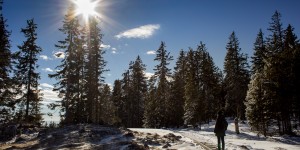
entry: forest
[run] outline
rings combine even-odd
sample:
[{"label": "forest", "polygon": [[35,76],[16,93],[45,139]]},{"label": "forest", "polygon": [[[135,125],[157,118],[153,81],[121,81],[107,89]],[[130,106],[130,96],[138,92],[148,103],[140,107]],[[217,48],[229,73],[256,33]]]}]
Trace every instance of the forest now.
[{"label": "forest", "polygon": [[[293,134],[292,129],[300,125],[300,44],[292,25],[283,26],[281,20],[281,14],[278,10],[272,15],[267,29],[270,34],[266,35],[259,28],[253,47],[253,56],[249,58],[247,54],[241,52],[239,40],[234,31],[230,34],[226,46],[226,55],[224,59],[224,71],[217,67],[204,42],[200,42],[196,49],[181,50],[176,58],[170,55],[165,42],[158,43],[155,60],[154,75],[147,79],[145,74],[146,66],[140,56],[128,63],[128,69],[122,74],[122,78],[115,80],[112,88],[106,83],[103,74],[110,69],[105,67],[108,62],[104,58],[105,50],[101,47],[103,34],[99,25],[99,20],[95,17],[88,18],[89,24],[83,24],[75,14],[75,5],[70,5],[64,17],[63,26],[59,29],[64,35],[64,39],[57,39],[56,49],[64,50],[65,57],[56,68],[56,72],[49,74],[49,78],[55,79],[54,89],[62,100],[48,105],[50,109],[59,109],[61,118],[60,125],[87,123],[121,126],[129,128],[145,127],[150,128],[197,126],[201,128],[201,124],[207,123],[215,119],[217,112],[221,109],[225,110],[226,117],[236,117],[242,120],[247,120],[252,129],[267,136],[275,132],[281,134]],[[9,26],[1,11],[0,19],[0,124],[28,122],[35,124],[43,124],[43,119],[41,109],[41,104],[43,97],[39,88],[40,73],[37,71],[39,54],[44,50],[36,42],[39,37],[36,31],[38,26],[34,19],[27,20],[27,26],[20,29],[26,40],[19,43],[17,52],[11,52],[11,46]],[[175,67],[170,69],[169,65],[172,60],[176,62]],[[269,130],[275,125],[278,130]],[[0,3],[1,10],[3,3]]]}]

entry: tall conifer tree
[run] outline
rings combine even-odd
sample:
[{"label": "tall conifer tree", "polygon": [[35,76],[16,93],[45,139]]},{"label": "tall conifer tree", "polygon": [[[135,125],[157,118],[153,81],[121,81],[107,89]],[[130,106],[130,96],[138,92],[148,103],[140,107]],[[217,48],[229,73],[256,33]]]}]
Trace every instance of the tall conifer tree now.
[{"label": "tall conifer tree", "polygon": [[288,67],[283,64],[285,60],[282,56],[284,52],[284,42],[283,44],[284,36],[281,19],[281,15],[277,10],[273,15],[271,19],[270,25],[268,29],[271,33],[267,38],[266,44],[267,52],[268,50],[266,62],[265,71],[266,80],[264,81],[266,89],[267,97],[269,99],[271,106],[270,108],[272,113],[271,115],[272,119],[275,119],[280,133],[285,133],[285,130],[289,130],[290,133],[290,127],[285,128],[284,126],[285,122],[290,122],[283,119],[290,119],[286,113],[286,105],[290,105],[290,100],[285,98],[287,95],[287,91],[285,91],[286,83],[288,83],[287,78],[284,77]]},{"label": "tall conifer tree", "polygon": [[156,98],[154,104],[155,105],[156,105],[155,109],[156,113],[156,122],[160,127],[164,126],[168,126],[171,110],[170,112],[171,106],[169,106],[170,96],[170,83],[167,79],[171,77],[171,73],[168,67],[168,66],[171,60],[173,60],[173,57],[167,52],[166,47],[164,41],[163,43],[162,41],[160,46],[156,52],[156,56],[154,60],[159,62],[159,64],[155,66],[155,76],[157,80],[157,85]]},{"label": "tall conifer tree", "polygon": [[106,71],[105,68],[107,62],[105,61],[103,56],[106,52],[101,48],[102,40],[102,36],[100,28],[98,26],[98,20],[97,21],[95,17],[89,18],[88,30],[87,45],[87,56],[88,60],[87,62],[86,77],[87,85],[86,83],[87,100],[87,104],[88,116],[92,122],[97,123],[101,122],[100,118],[102,114],[96,113],[98,112],[102,112],[101,97],[100,99],[101,95],[100,89],[103,88],[104,83],[103,85],[104,80],[103,73]]},{"label": "tall conifer tree", "polygon": [[262,30],[259,30],[259,32],[257,35],[254,45],[254,54],[252,58],[252,67],[251,69],[252,75],[250,83],[248,87],[247,95],[245,104],[246,106],[246,116],[249,122],[250,126],[252,126],[254,130],[256,130],[262,133],[266,136],[268,129],[270,121],[269,116],[270,116],[270,112],[268,100],[266,99],[264,94],[265,89],[266,89],[264,84],[265,78],[264,69],[266,61],[266,53],[267,55],[266,47],[263,35]]},{"label": "tall conifer tree", "polygon": [[37,71],[38,66],[37,62],[39,53],[43,50],[36,44],[37,36],[36,32],[37,26],[32,18],[31,20],[27,20],[27,27],[20,30],[24,35],[26,39],[21,46],[17,47],[21,50],[17,54],[17,63],[15,75],[18,82],[18,87],[22,89],[20,95],[21,95],[20,100],[20,109],[19,113],[25,109],[25,114],[21,115],[24,120],[29,121],[33,121],[38,124],[41,120],[41,115],[39,111],[39,105],[41,100],[39,96],[38,83],[38,79],[40,79],[40,75]]},{"label": "tall conifer tree", "polygon": [[131,89],[131,94],[134,94],[131,96],[132,100],[132,106],[131,110],[132,120],[132,127],[142,127],[143,124],[142,119],[143,121],[144,107],[145,99],[145,95],[147,91],[147,84],[145,74],[146,67],[143,63],[139,55],[129,68],[131,72],[131,76],[130,74],[131,80],[131,85],[132,91]]},{"label": "tall conifer tree", "polygon": [[[62,96],[61,106],[61,110],[63,117],[63,123],[71,123],[79,121],[75,113],[78,109],[80,102],[79,96],[84,96],[78,92],[80,92],[78,88],[80,83],[79,82],[79,71],[78,67],[83,65],[77,61],[82,60],[78,58],[78,54],[82,52],[82,42],[80,42],[81,37],[80,36],[80,25],[78,19],[75,15],[75,8],[73,3],[69,8],[63,22],[63,28],[59,29],[62,33],[66,35],[66,38],[63,40],[57,42],[59,43],[54,46],[65,54],[65,56],[61,62],[61,65],[56,67],[57,71],[55,74],[50,74],[49,77],[54,78],[59,81],[54,85],[54,91],[58,91],[61,98]],[[51,106],[57,106],[56,104]]]},{"label": "tall conifer tree", "polygon": [[197,66],[195,58],[195,52],[190,47],[190,49],[187,53],[186,71],[185,76],[185,92],[184,99],[185,97],[184,112],[184,124],[187,125],[195,125],[200,121],[200,117],[199,116],[203,114],[198,111],[200,107],[199,104],[200,97],[198,80],[197,79]]},{"label": "tall conifer tree", "polygon": [[11,33],[7,29],[8,25],[7,25],[3,15],[2,13],[2,9],[3,1],[1,1],[0,6],[0,57],[0,115],[0,120],[3,120],[4,122],[8,121],[12,119],[11,116],[13,114],[13,110],[15,107],[15,103],[13,100],[13,95],[12,91],[8,90],[12,88],[12,82],[11,78],[9,74],[11,73],[12,69],[11,65],[12,63],[12,55],[10,49],[11,47],[9,37]]},{"label": "tall conifer tree", "polygon": [[156,108],[156,93],[157,89],[155,85],[155,76],[151,76],[148,82],[148,91],[146,95],[145,102],[144,118],[143,123],[144,123],[143,126],[149,128],[155,128],[160,127],[160,121],[155,117],[158,115],[156,111],[154,111]]},{"label": "tall conifer tree", "polygon": [[185,75],[187,58],[186,57],[186,53],[182,50],[180,50],[179,56],[177,59],[176,65],[174,69],[173,79],[171,91],[172,92],[171,96],[172,102],[171,111],[172,113],[170,114],[173,114],[170,120],[170,125],[173,126],[178,126],[176,127],[183,125],[184,121],[183,122],[184,108],[184,102],[185,104],[184,97],[185,92],[184,94],[185,88],[184,90],[185,84]]},{"label": "tall conifer tree", "polygon": [[225,77],[224,81],[226,94],[225,99],[226,97],[226,107],[228,111],[231,115],[236,116],[242,119],[245,119],[245,107],[244,103],[248,87],[249,79],[249,73],[248,68],[247,57],[246,55],[241,53],[241,49],[239,47],[239,42],[234,32],[233,31],[229,38],[229,42],[228,42],[226,47],[227,51],[225,58],[224,67]]},{"label": "tall conifer tree", "polygon": [[115,107],[115,112],[116,120],[115,124],[119,125],[123,125],[124,126],[122,119],[123,117],[123,109],[124,103],[122,97],[122,84],[121,80],[118,79],[114,81],[114,83],[111,99]]},{"label": "tall conifer tree", "polygon": [[287,66],[288,64],[290,72],[287,72],[290,79],[289,80],[289,85],[287,90],[289,90],[291,98],[291,103],[292,109],[290,109],[291,117],[297,117],[292,119],[297,119],[300,124],[300,102],[299,100],[300,96],[299,92],[300,76],[299,72],[300,64],[300,45],[299,41],[297,37],[294,33],[294,28],[290,25],[288,25],[288,26],[284,33],[284,45],[285,51],[283,54],[283,56],[287,62]]},{"label": "tall conifer tree", "polygon": [[197,71],[197,76],[199,87],[199,93],[201,93],[200,97],[200,101],[199,106],[200,104],[201,108],[199,108],[199,113],[202,113],[201,120],[201,121],[205,121],[207,122],[211,119],[215,119],[215,112],[217,112],[219,108],[220,108],[218,103],[220,99],[220,92],[221,85],[220,81],[219,70],[215,65],[212,58],[209,54],[207,50],[205,45],[201,41],[200,44],[197,49],[195,57],[197,57],[195,59],[198,63]]},{"label": "tall conifer tree", "polygon": [[266,48],[265,41],[264,39],[262,30],[260,29],[258,34],[257,35],[256,40],[254,44],[254,53],[252,57],[252,68],[251,72],[254,73],[263,71],[263,70],[265,63]]}]

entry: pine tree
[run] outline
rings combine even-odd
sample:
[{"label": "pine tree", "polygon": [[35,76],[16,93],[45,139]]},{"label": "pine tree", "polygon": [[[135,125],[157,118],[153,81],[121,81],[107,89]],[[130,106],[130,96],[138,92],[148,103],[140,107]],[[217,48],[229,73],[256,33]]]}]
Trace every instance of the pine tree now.
[{"label": "pine tree", "polygon": [[289,78],[285,77],[286,73],[290,73],[289,68],[285,63],[286,62],[282,54],[286,53],[285,52],[283,40],[284,40],[284,35],[282,27],[281,19],[281,15],[277,10],[272,17],[272,20],[268,29],[271,33],[267,38],[266,47],[268,52],[267,55],[265,70],[266,79],[265,81],[268,90],[265,92],[269,95],[265,95],[272,101],[270,103],[271,105],[272,119],[275,119],[277,123],[279,129],[279,133],[287,133],[291,131],[290,125],[286,125],[290,120],[289,113],[287,109],[291,104],[291,100],[287,97],[288,95],[286,88]]},{"label": "pine tree", "polygon": [[155,112],[156,106],[156,95],[157,89],[155,85],[155,80],[156,82],[155,76],[153,76],[149,79],[148,84],[148,91],[146,95],[145,102],[144,118],[143,122],[144,124],[143,126],[147,128],[157,128],[161,126],[159,126],[160,121],[157,119],[156,118],[158,115],[156,111]]},{"label": "pine tree", "polygon": [[[133,95],[131,91],[132,90],[131,85],[132,87],[131,83],[130,72],[131,71],[127,70],[121,75],[123,76],[122,83],[122,87],[121,85],[122,91],[122,99],[123,105],[121,109],[123,114],[122,115],[121,119],[123,124],[127,127],[133,126],[132,125],[132,117],[130,112],[133,110],[131,110],[132,104],[132,95]],[[134,62],[130,62],[130,66],[132,63]]]},{"label": "pine tree", "polygon": [[[22,89],[20,95],[21,95],[20,102],[20,106],[19,104],[20,109],[19,113],[23,115],[22,116],[22,120],[33,121],[38,124],[41,120],[41,115],[39,111],[39,105],[41,100],[39,96],[38,83],[38,79],[40,79],[40,75],[36,71],[38,67],[37,63],[38,59],[38,54],[43,50],[36,44],[37,36],[36,32],[37,26],[32,19],[27,21],[27,27],[20,30],[27,39],[23,43],[22,45],[17,47],[21,50],[17,54],[17,59],[18,63],[16,67],[15,77],[18,82],[18,87]],[[25,114],[22,114],[22,109],[25,109]]]},{"label": "pine tree", "polygon": [[[102,112],[101,101],[100,102],[101,93],[99,89],[103,84],[104,80],[103,73],[106,71],[105,68],[107,62],[105,61],[103,56],[105,53],[105,51],[101,49],[100,44],[101,46],[102,40],[102,36],[100,28],[96,25],[98,25],[98,21],[94,18],[90,18],[89,20],[88,31],[88,44],[87,48],[88,58],[86,73],[86,78],[87,82],[86,86],[87,94],[87,105],[88,115],[92,122],[97,123],[101,122],[100,118],[102,114],[96,113],[98,112]],[[96,103],[100,103],[99,105]]]},{"label": "pine tree", "polygon": [[13,84],[9,75],[11,73],[12,69],[11,65],[12,63],[12,55],[10,49],[11,46],[10,43],[9,37],[11,33],[7,29],[8,25],[7,25],[2,13],[2,9],[3,1],[1,1],[0,4],[1,9],[0,10],[0,115],[0,120],[7,122],[12,119],[13,110],[15,107],[15,103],[13,100],[13,93],[8,89],[11,89]]},{"label": "pine tree", "polygon": [[147,91],[147,84],[145,74],[146,66],[143,63],[140,57],[139,55],[129,68],[131,73],[130,78],[131,76],[131,92],[132,96],[130,96],[131,98],[132,105],[130,113],[132,120],[132,126],[130,127],[142,127],[143,124],[142,119],[143,121],[144,107],[145,99],[145,95]]},{"label": "pine tree", "polygon": [[[61,104],[61,113],[63,114],[62,123],[68,124],[69,123],[77,122],[79,121],[77,117],[81,117],[75,115],[76,111],[78,112],[79,109],[76,109],[82,104],[81,96],[84,96],[79,89],[82,87],[83,82],[80,82],[80,72],[78,68],[82,66],[82,60],[77,58],[82,54],[82,43],[80,35],[81,35],[80,29],[80,25],[78,19],[75,15],[75,10],[74,5],[71,5],[68,10],[67,14],[65,16],[63,23],[63,27],[59,30],[67,36],[64,40],[58,41],[58,44],[54,46],[65,53],[65,58],[61,61],[61,65],[56,67],[57,72],[54,74],[49,74],[49,78],[54,78],[59,81],[54,85],[54,91],[58,91],[59,95],[62,99]],[[56,103],[51,106],[58,106]]]},{"label": "pine tree", "polygon": [[111,93],[109,85],[105,84],[101,91],[101,102],[102,108],[100,113],[101,115],[101,119],[105,124],[114,125],[116,122],[116,117],[115,113],[116,109],[113,102],[111,98]]},{"label": "pine tree", "polygon": [[186,70],[185,77],[185,92],[184,99],[185,97],[184,112],[184,124],[187,125],[193,125],[195,126],[200,120],[200,119],[199,115],[202,115],[202,113],[198,114],[200,106],[199,105],[200,96],[199,89],[199,85],[197,81],[197,68],[194,51],[190,48],[190,49],[187,54]]},{"label": "pine tree", "polygon": [[253,130],[257,131],[265,136],[266,136],[270,125],[271,120],[270,119],[271,112],[270,111],[270,101],[265,97],[264,82],[264,77],[263,72],[256,71],[252,76],[247,93],[245,105],[246,105],[246,116],[249,123]]},{"label": "pine tree", "polygon": [[123,122],[122,121],[123,110],[124,102],[122,98],[122,84],[121,80],[115,80],[114,83],[112,94],[111,98],[115,107],[116,110],[115,111],[116,120],[115,124],[119,125],[123,125],[124,126]]},{"label": "pine tree", "polygon": [[165,48],[166,47],[164,42],[161,42],[161,44],[159,48],[156,52],[156,56],[154,60],[159,62],[159,64],[155,66],[154,73],[157,78],[157,89],[155,103],[156,107],[155,112],[156,110],[157,116],[156,115],[158,126],[163,127],[163,126],[168,127],[168,124],[171,113],[170,98],[170,84],[168,80],[171,76],[171,74],[170,69],[166,66],[168,66],[171,60],[173,60],[173,57],[169,54]]},{"label": "pine tree", "polygon": [[293,56],[294,62],[293,68],[295,80],[294,82],[296,83],[294,83],[296,87],[294,89],[294,93],[295,93],[293,101],[294,103],[294,107],[296,112],[294,113],[296,114],[295,117],[297,117],[298,121],[298,126],[300,126],[300,100],[299,102],[300,96],[300,92],[298,92],[300,89],[299,84],[300,86],[300,71],[299,73],[298,68],[300,68],[300,45],[298,42],[297,46],[294,51],[294,58]]},{"label": "pine tree", "polygon": [[281,92],[283,99],[281,104],[284,104],[280,106],[282,106],[286,108],[281,108],[282,112],[282,120],[283,132],[285,133],[289,133],[289,135],[292,131],[292,127],[291,122],[292,117],[296,115],[295,113],[298,109],[296,103],[297,103],[296,96],[298,92],[294,89],[297,89],[297,79],[296,75],[298,71],[296,70],[299,69],[294,67],[296,62],[297,58],[295,58],[297,49],[297,45],[299,45],[299,42],[296,35],[293,32],[294,28],[290,25],[289,24],[287,28],[284,32],[284,40],[283,38],[284,45],[284,49],[280,55],[282,61],[280,64],[282,67],[281,74],[282,72],[281,79]]},{"label": "pine tree", "polygon": [[260,30],[257,36],[256,40],[254,44],[254,54],[252,58],[252,75],[253,73],[249,86],[248,84],[248,88],[247,95],[245,104],[246,106],[246,116],[252,129],[264,134],[265,137],[267,133],[270,120],[269,115],[270,117],[270,110],[268,104],[269,104],[269,100],[265,97],[264,92],[266,88],[265,87],[265,79],[264,70],[266,59],[266,55],[267,53],[262,31]]},{"label": "pine tree", "polygon": [[290,66],[289,67],[290,72],[287,72],[287,74],[290,79],[289,78],[289,83],[287,87],[290,95],[289,95],[291,99],[291,104],[292,108],[290,109],[291,117],[296,117],[292,119],[297,119],[299,123],[300,121],[300,105],[299,98],[300,96],[298,91],[299,91],[300,78],[299,71],[298,71],[300,67],[300,45],[299,41],[296,36],[293,32],[294,28],[290,25],[288,25],[288,26],[284,33],[284,46],[285,52],[284,50],[283,56],[286,60],[286,64]]},{"label": "pine tree", "polygon": [[256,40],[254,44],[254,53],[252,59],[252,73],[260,72],[263,71],[264,66],[265,64],[265,60],[263,60],[267,58],[265,58],[266,52],[266,47],[264,39],[262,30],[260,29],[258,34],[257,35]]},{"label": "pine tree", "polygon": [[170,119],[170,125],[179,127],[179,126],[183,125],[184,121],[183,119],[184,111],[184,107],[183,107],[185,102],[184,99],[185,76],[186,64],[187,61],[185,52],[182,50],[180,50],[179,56],[177,59],[176,65],[174,69],[174,72],[173,77],[174,81],[172,82],[171,91],[172,92],[171,97],[173,104],[172,102],[171,111],[172,116]]},{"label": "pine tree", "polygon": [[117,107],[118,105],[119,116],[122,120],[122,124],[126,126],[127,127],[142,127],[143,123],[143,119],[145,106],[145,100],[147,89],[147,83],[144,71],[145,71],[146,67],[142,62],[142,61],[139,55],[135,61],[130,62],[129,67],[129,68],[123,75],[123,77],[121,87],[122,90],[119,99],[114,101]]},{"label": "pine tree", "polygon": [[281,14],[277,11],[276,10],[272,17],[272,21],[270,23],[270,27],[267,29],[272,33],[267,39],[267,47],[270,54],[268,55],[272,56],[275,55],[283,50],[283,30],[281,20]]},{"label": "pine tree", "polygon": [[248,87],[249,79],[249,74],[247,60],[247,56],[243,54],[240,53],[241,49],[239,47],[239,42],[235,34],[235,32],[234,32],[229,36],[229,41],[226,47],[227,51],[225,58],[224,67],[225,77],[224,81],[226,94],[226,105],[227,111],[233,115],[243,119],[245,118],[244,113],[245,107],[244,103]]},{"label": "pine tree", "polygon": [[196,61],[198,61],[198,70],[197,74],[198,78],[199,89],[200,96],[202,100],[199,104],[201,107],[199,111],[199,113],[203,113],[201,121],[205,121],[207,122],[211,119],[215,118],[215,112],[217,112],[220,107],[218,103],[220,99],[221,85],[219,75],[219,70],[215,65],[212,58],[209,54],[207,50],[205,45],[201,41],[200,44],[197,49],[195,57]]}]

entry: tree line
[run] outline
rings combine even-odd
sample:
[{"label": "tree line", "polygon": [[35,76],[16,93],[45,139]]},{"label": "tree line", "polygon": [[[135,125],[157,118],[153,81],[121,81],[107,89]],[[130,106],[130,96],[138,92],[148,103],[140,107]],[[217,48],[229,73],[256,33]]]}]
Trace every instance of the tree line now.
[{"label": "tree line", "polygon": [[[156,52],[156,56],[154,60],[157,64],[154,68],[154,75],[148,78],[145,74],[146,66],[139,55],[135,60],[129,63],[129,67],[124,72],[121,79],[115,80],[112,89],[104,81],[103,73],[109,70],[105,68],[107,63],[104,58],[105,51],[101,48],[102,37],[97,18],[90,17],[87,24],[82,24],[75,14],[75,8],[72,4],[65,15],[61,32],[66,36],[56,44],[57,49],[64,51],[65,56],[54,73],[48,76],[57,80],[53,90],[58,92],[62,101],[50,104],[49,109],[60,109],[61,124],[83,123],[84,122],[102,124],[108,124],[127,127],[150,127],[154,128],[167,127],[178,127],[186,125],[200,126],[216,118],[216,112],[221,109],[225,109],[226,115],[230,117],[237,117],[243,120],[247,119],[252,129],[266,135],[271,132],[270,127],[275,125],[279,134],[291,134],[293,125],[299,125],[300,119],[299,82],[299,57],[300,45],[293,28],[290,24],[284,30],[281,21],[281,15],[277,10],[273,15],[268,29],[269,35],[265,37],[260,28],[253,46],[254,53],[251,59],[251,66],[247,54],[242,53],[236,33],[232,32],[229,37],[226,47],[227,52],[225,58],[223,71],[216,66],[204,43],[200,42],[196,49],[180,50],[175,66],[172,70],[169,65],[174,59],[167,50],[166,43],[162,41]],[[9,32],[5,20],[1,14],[0,19],[1,43],[0,106],[2,112],[0,119],[20,121],[33,119],[37,122],[42,121],[40,110],[40,103],[42,99],[39,92],[38,85],[39,74],[36,70],[38,66],[37,62],[37,55],[41,52],[41,48],[36,45],[37,36],[35,32],[36,26],[33,19],[28,21],[28,26],[22,30],[27,40],[19,46],[20,51],[14,53],[10,52]]]}]

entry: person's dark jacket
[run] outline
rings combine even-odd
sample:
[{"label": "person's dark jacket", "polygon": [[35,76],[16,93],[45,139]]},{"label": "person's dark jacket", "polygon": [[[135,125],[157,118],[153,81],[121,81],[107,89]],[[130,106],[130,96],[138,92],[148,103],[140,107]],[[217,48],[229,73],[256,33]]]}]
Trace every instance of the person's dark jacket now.
[{"label": "person's dark jacket", "polygon": [[222,115],[218,115],[215,126],[214,132],[216,135],[217,136],[225,136],[225,132],[227,129],[228,124],[224,116]]}]

